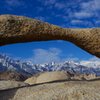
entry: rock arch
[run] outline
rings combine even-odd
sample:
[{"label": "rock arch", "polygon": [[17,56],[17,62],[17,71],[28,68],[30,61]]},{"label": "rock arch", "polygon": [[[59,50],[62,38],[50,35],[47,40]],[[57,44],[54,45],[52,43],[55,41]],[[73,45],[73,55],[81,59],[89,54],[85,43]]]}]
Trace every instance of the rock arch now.
[{"label": "rock arch", "polygon": [[57,26],[47,23],[37,20],[21,16],[9,15],[1,15],[0,18],[0,46],[6,45],[9,44],[25,42],[40,41],[57,40],[62,40],[71,42],[81,48],[93,55],[94,55],[100,58],[100,28],[95,28],[79,29],[65,28],[61,28]]}]

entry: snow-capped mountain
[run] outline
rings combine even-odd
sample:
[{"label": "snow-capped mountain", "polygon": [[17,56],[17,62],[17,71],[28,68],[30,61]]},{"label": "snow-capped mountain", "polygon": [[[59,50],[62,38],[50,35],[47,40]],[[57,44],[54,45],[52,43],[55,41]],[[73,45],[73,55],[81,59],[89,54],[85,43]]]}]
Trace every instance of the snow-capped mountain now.
[{"label": "snow-capped mountain", "polygon": [[31,61],[23,62],[19,60],[14,60],[4,54],[0,54],[0,72],[6,71],[9,70],[16,71],[26,75],[31,75],[39,72],[48,71],[55,71],[62,70],[69,71],[73,73],[93,73],[99,76],[100,76],[100,62],[96,60],[94,61],[93,59],[89,61],[82,61],[78,62],[72,61],[66,61],[62,63],[55,63],[55,62],[43,64],[33,64]]}]

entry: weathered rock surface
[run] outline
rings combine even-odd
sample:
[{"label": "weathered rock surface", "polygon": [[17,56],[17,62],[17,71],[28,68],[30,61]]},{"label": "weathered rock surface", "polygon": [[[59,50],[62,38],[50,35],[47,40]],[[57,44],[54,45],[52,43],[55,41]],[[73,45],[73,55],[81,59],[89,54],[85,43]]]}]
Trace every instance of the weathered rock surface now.
[{"label": "weathered rock surface", "polygon": [[[13,81],[9,80],[5,81],[7,80],[3,80],[1,81],[0,82],[0,91],[3,90],[9,89],[17,87],[27,86],[29,85],[23,82]],[[0,98],[0,100],[1,100],[1,99]]]},{"label": "weathered rock surface", "polygon": [[57,26],[46,23],[33,19],[28,18],[26,17],[10,15],[1,15],[0,18],[0,46],[6,45],[9,44],[25,42],[40,41],[57,40],[62,40],[69,41],[81,48],[90,53],[100,58],[100,28],[82,29],[77,29],[61,28]]},{"label": "weathered rock surface", "polygon": [[27,78],[29,79],[25,80],[25,83],[32,84],[44,83],[47,82],[57,81],[61,80],[59,81],[64,80],[68,80],[72,78],[70,77],[74,76],[70,73],[63,71],[54,71],[52,72],[46,72],[39,74],[41,75],[30,77],[32,78]]},{"label": "weathered rock surface", "polygon": [[8,80],[19,81],[23,81],[27,79],[28,77],[24,75],[23,75],[20,73],[13,71],[6,71],[4,72],[0,72],[0,80]]},{"label": "weathered rock surface", "polygon": [[40,73],[39,75],[35,75],[25,80],[25,83],[27,83],[31,85],[34,84],[44,83],[49,82],[59,81],[66,80],[70,81],[74,81],[78,80],[76,81],[83,80],[90,80],[98,78],[98,76],[97,78],[95,74],[73,74],[69,72],[63,71],[54,71],[52,72],[48,72]]},{"label": "weathered rock surface", "polygon": [[89,80],[96,79],[97,78],[95,74],[77,74],[75,75],[73,76],[75,77],[71,77],[72,81],[73,79],[78,80]]},{"label": "weathered rock surface", "polygon": [[50,83],[47,83],[34,86],[30,86],[21,88],[13,89],[2,91],[0,91],[0,99],[3,100],[100,100],[100,80],[96,80],[92,81],[66,81]]}]

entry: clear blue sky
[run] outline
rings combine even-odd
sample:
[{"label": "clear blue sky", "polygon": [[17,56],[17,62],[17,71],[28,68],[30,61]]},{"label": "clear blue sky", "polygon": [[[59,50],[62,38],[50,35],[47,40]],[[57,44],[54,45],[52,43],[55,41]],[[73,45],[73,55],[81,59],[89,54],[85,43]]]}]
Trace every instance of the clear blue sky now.
[{"label": "clear blue sky", "polygon": [[[52,24],[58,25],[62,27],[84,28],[95,27],[100,27],[100,0],[0,0],[0,14],[9,14],[20,15],[38,19],[43,21],[48,22]],[[92,58],[90,57],[94,57],[72,44],[68,42],[62,41],[49,41],[47,42],[37,42],[17,44],[0,47],[0,52],[2,53],[6,53],[10,54],[15,57],[19,57],[22,59],[32,59],[34,63],[37,61],[42,62],[55,60],[55,61],[63,59],[72,58],[79,58],[80,60]]]}]

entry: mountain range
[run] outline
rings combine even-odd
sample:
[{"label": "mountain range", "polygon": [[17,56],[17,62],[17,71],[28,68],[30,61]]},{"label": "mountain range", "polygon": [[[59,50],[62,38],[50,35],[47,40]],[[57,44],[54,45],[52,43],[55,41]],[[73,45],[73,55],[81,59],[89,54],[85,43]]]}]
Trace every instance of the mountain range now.
[{"label": "mountain range", "polygon": [[82,74],[96,74],[96,76],[100,76],[100,62],[98,59],[98,61],[94,59],[93,59],[89,61],[77,61],[69,60],[64,62],[60,62],[58,63],[54,62],[42,64],[34,64],[30,61],[26,61],[14,60],[14,59],[10,57],[5,54],[0,54],[0,72],[11,71],[15,71],[24,75],[29,76],[36,74],[40,72],[51,71],[68,71],[72,73],[79,74],[77,73]]}]

